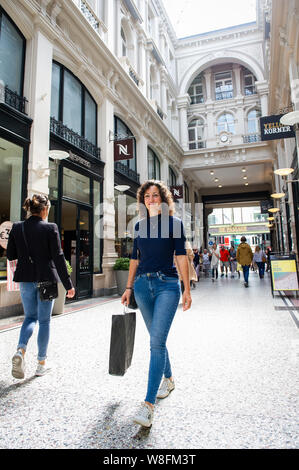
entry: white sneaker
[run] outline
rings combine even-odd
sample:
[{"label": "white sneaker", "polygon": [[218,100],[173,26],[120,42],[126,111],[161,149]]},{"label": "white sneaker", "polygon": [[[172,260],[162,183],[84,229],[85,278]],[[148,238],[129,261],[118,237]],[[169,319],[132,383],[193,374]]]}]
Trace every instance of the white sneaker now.
[{"label": "white sneaker", "polygon": [[134,423],[138,424],[144,427],[150,427],[152,424],[153,418],[153,414],[154,412],[151,406],[143,402],[140,407],[135,416],[133,420],[135,422]]},{"label": "white sneaker", "polygon": [[37,367],[35,374],[35,376],[42,376],[46,374],[51,368],[49,365],[45,364],[44,365],[38,362]]},{"label": "white sneaker", "polygon": [[14,355],[12,359],[12,373],[13,377],[19,379],[23,379],[25,375],[25,362],[24,357],[21,351],[19,349]]},{"label": "white sneaker", "polygon": [[157,398],[162,399],[168,396],[173,389],[174,391],[175,386],[174,381],[172,381],[168,378],[164,378],[161,384],[157,394]]}]

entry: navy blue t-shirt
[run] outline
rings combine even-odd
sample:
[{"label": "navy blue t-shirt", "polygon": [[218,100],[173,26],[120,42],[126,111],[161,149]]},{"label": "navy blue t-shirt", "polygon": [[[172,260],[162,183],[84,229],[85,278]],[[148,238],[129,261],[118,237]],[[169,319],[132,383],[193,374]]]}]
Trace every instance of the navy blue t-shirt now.
[{"label": "navy blue t-shirt", "polygon": [[164,274],[175,277],[177,277],[177,271],[174,262],[174,255],[186,255],[185,244],[185,237],[183,225],[181,220],[175,217],[167,215],[150,217],[143,219],[136,223],[135,227],[133,251],[130,259],[139,259],[139,263],[136,275],[140,274],[160,271]]}]

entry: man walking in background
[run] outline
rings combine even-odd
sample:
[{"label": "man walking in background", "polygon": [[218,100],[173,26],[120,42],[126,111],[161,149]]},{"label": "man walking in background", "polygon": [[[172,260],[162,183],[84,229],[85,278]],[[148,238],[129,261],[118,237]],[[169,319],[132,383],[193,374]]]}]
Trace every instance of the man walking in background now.
[{"label": "man walking in background", "polygon": [[242,265],[243,270],[244,282],[244,286],[248,288],[248,283],[249,271],[251,263],[253,258],[253,254],[251,248],[246,242],[246,237],[242,235],[240,245],[238,246],[237,253],[237,259],[238,263]]}]

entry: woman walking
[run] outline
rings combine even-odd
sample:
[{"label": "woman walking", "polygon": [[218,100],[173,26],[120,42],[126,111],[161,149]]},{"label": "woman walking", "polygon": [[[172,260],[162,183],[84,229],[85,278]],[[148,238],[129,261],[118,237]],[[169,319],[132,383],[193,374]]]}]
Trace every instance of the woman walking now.
[{"label": "woman walking", "polygon": [[50,207],[50,202],[47,196],[34,194],[31,198],[26,198],[23,208],[31,215],[23,222],[14,223],[10,233],[7,248],[7,259],[12,260],[18,260],[13,281],[20,283],[20,292],[25,316],[20,333],[17,350],[12,359],[12,376],[21,380],[25,375],[25,354],[28,342],[38,320],[39,326],[37,341],[38,346],[37,367],[35,375],[40,376],[44,375],[49,369],[46,364],[47,353],[50,331],[50,319],[54,301],[42,301],[39,296],[38,282],[47,281],[62,282],[67,292],[67,297],[71,298],[76,294],[67,271],[65,260],[61,247],[57,224],[46,222]]},{"label": "woman walking", "polygon": [[236,258],[237,254],[234,246],[233,244],[230,248],[229,252],[230,260],[231,278],[234,278],[234,273],[236,272],[237,268],[237,260]]},{"label": "woman walking", "polygon": [[246,238],[247,237],[243,236],[241,238],[241,242],[237,249],[237,262],[242,265],[244,280],[244,285],[247,289],[248,285],[249,271],[251,263],[252,263],[253,254],[251,248],[246,242]]},{"label": "woman walking", "polygon": [[218,268],[220,256],[219,249],[218,251],[217,246],[215,242],[212,246],[211,253],[211,261],[212,277],[212,281],[215,281],[215,278],[218,279]]},{"label": "woman walking", "polygon": [[263,250],[258,246],[256,246],[254,255],[253,256],[253,263],[256,263],[257,266],[259,271],[259,275],[260,279],[263,279],[264,277],[265,268],[266,256]]},{"label": "woman walking", "polygon": [[[166,341],[180,298],[180,288],[178,274],[174,264],[174,254],[184,285],[184,290],[182,298],[184,311],[190,308],[192,300],[190,292],[188,259],[186,255],[183,225],[179,219],[173,216],[174,206],[171,193],[162,181],[149,180],[138,189],[137,198],[141,220],[136,224],[133,251],[130,262],[128,284],[121,300],[123,304],[128,304],[133,286],[136,300],[150,335],[150,360],[147,391],[145,399],[135,417],[133,422],[146,427],[151,427],[156,398],[166,398],[175,387],[168,352],[166,346]],[[161,384],[163,374],[164,378]]]}]

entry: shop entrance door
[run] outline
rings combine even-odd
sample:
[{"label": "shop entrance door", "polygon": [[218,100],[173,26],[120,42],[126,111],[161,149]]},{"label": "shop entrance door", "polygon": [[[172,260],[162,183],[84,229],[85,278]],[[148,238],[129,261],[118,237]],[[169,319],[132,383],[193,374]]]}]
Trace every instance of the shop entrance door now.
[{"label": "shop entrance door", "polygon": [[72,268],[71,278],[76,290],[75,300],[90,297],[92,293],[92,245],[90,237],[91,232],[90,228],[91,220],[91,209],[83,207],[79,204],[62,200],[61,210],[61,224],[62,244],[65,257],[70,263]]}]

